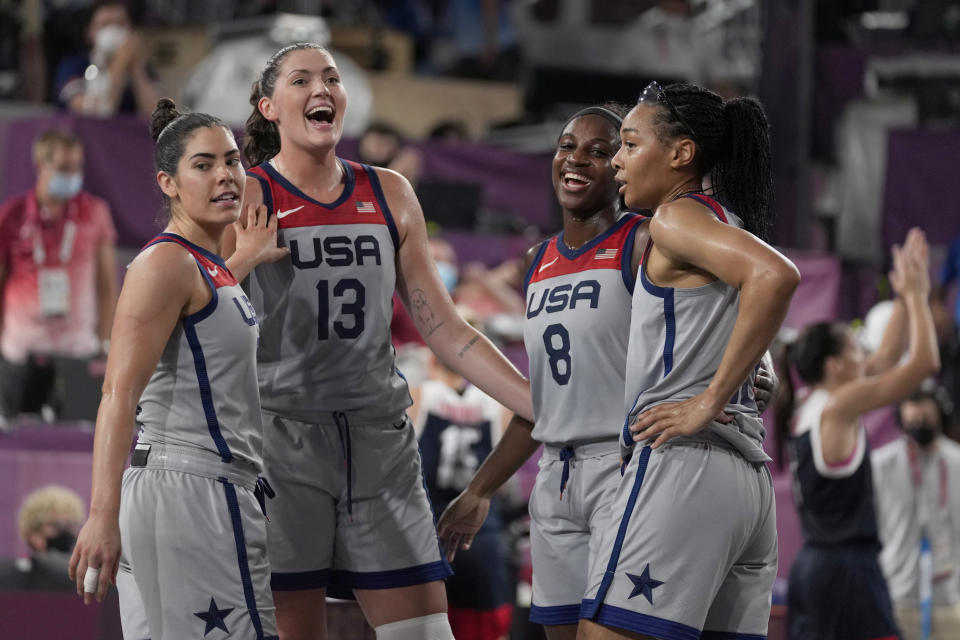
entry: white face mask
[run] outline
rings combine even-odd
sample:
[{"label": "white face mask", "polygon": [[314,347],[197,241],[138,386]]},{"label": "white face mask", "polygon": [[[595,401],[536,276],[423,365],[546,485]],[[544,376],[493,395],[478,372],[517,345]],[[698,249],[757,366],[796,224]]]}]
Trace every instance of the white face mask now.
[{"label": "white face mask", "polygon": [[54,172],[51,177],[47,186],[47,192],[53,199],[64,201],[69,200],[82,190],[83,178],[83,172],[74,173],[60,172]]},{"label": "white face mask", "polygon": [[98,30],[94,39],[94,49],[99,52],[108,55],[112,53],[126,41],[129,31],[126,27],[117,25],[107,25]]}]

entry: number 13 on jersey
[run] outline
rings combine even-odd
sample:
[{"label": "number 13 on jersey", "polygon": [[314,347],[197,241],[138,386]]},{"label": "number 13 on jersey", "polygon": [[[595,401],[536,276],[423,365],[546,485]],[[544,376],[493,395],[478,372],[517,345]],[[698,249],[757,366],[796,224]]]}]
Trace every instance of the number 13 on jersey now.
[{"label": "number 13 on jersey", "polygon": [[[360,336],[364,328],[364,309],[366,294],[365,288],[361,282],[354,278],[346,278],[335,282],[332,287],[329,280],[320,280],[316,285],[318,296],[317,330],[318,340],[330,340],[331,321],[331,303],[335,300],[342,300],[340,304],[340,314],[333,316],[332,329],[340,339],[354,339]],[[352,318],[348,323],[343,321],[348,318]]]}]

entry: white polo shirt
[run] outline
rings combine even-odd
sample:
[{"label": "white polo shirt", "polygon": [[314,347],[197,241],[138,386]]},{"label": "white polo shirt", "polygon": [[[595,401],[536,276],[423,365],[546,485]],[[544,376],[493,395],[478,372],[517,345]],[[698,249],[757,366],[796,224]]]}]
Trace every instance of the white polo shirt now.
[{"label": "white polo shirt", "polygon": [[937,562],[934,567],[933,602],[936,606],[960,603],[960,445],[942,436],[937,439],[937,446],[931,454],[918,453],[913,457],[908,449],[908,438],[904,436],[876,450],[871,455],[879,538],[884,545],[879,559],[894,603],[900,606],[919,607],[919,565],[922,521],[925,512],[931,528],[930,538],[934,545],[946,541],[949,546],[948,562]]}]

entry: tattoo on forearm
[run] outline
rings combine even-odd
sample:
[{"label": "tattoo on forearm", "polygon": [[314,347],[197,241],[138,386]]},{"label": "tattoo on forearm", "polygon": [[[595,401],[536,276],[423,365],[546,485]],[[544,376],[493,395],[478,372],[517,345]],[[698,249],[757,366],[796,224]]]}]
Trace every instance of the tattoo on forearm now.
[{"label": "tattoo on forearm", "polygon": [[413,312],[414,318],[424,334],[424,337],[428,337],[443,325],[443,321],[438,321],[432,309],[427,301],[426,295],[423,290],[418,288],[412,291],[410,297],[411,308]]},{"label": "tattoo on forearm", "polygon": [[476,335],[471,338],[463,348],[458,352],[458,356],[462,358],[467,351],[475,344],[480,340],[480,335]]}]

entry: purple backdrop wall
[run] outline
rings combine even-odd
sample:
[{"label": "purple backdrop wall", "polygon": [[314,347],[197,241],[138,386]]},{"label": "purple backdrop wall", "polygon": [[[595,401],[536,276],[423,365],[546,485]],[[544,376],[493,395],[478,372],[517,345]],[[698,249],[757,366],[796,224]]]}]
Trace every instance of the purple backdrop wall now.
[{"label": "purple backdrop wall", "polygon": [[[30,158],[30,145],[37,133],[51,126],[67,127],[77,133],[84,142],[86,155],[85,189],[106,199],[111,206],[121,245],[139,247],[159,231],[155,221],[161,210],[161,197],[155,182],[152,161],[153,145],[144,122],[133,117],[118,117],[108,121],[64,115],[58,116],[0,122],[0,201],[31,188],[34,182],[34,173]],[[424,177],[479,182],[483,187],[483,205],[493,211],[508,213],[548,231],[556,228],[558,220],[550,182],[550,156],[543,154],[523,154],[476,144],[453,145],[435,142],[416,143],[424,154]],[[345,139],[338,147],[339,154],[347,158],[355,157],[356,143]]]}]

